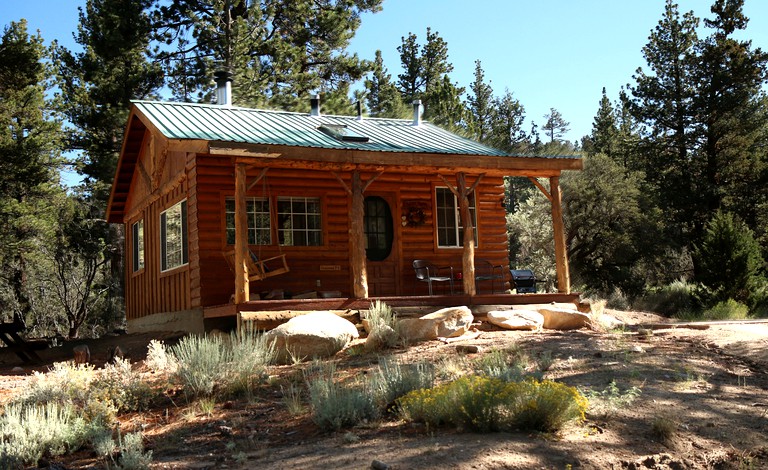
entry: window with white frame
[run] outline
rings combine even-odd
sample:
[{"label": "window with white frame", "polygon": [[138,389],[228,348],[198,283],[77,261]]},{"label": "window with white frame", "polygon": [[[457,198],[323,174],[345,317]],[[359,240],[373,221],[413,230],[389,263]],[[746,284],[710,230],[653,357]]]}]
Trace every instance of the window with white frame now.
[{"label": "window with white frame", "polygon": [[[270,245],[272,242],[271,235],[270,206],[268,198],[246,198],[246,209],[248,224],[248,245]],[[235,243],[235,202],[233,198],[228,198],[225,203],[226,225],[226,242],[231,245]]]},{"label": "window with white frame", "polygon": [[133,272],[137,272],[145,268],[144,235],[144,223],[142,219],[132,224],[132,268]]},{"label": "window with white frame", "polygon": [[[436,187],[436,194],[437,235],[438,243],[438,247],[444,248],[457,247],[463,247],[463,228],[461,224],[458,201],[453,193],[449,188],[443,187]],[[469,197],[469,208],[473,223],[475,239],[476,245],[478,238],[477,233],[475,196],[473,192]]]},{"label": "window with white frame", "polygon": [[176,204],[160,214],[160,219],[161,271],[165,271],[170,270],[188,263],[187,230],[187,201],[185,200]]},{"label": "window with white frame", "polygon": [[278,240],[281,245],[290,246],[322,246],[321,198],[303,197],[278,197],[277,202]]}]

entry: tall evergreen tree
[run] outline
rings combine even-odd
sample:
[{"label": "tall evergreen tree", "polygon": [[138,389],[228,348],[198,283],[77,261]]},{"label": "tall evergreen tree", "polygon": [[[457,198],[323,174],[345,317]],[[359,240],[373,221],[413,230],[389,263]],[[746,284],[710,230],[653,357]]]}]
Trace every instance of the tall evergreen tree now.
[{"label": "tall evergreen tree", "polygon": [[504,95],[494,99],[492,105],[491,125],[490,134],[487,140],[488,144],[496,148],[512,153],[521,154],[530,151],[530,144],[529,139],[522,127],[525,117],[525,111],[523,106],[513,95],[509,90],[505,90]]},{"label": "tall evergreen tree", "polygon": [[593,121],[592,132],[589,137],[585,138],[583,142],[584,151],[591,154],[601,153],[613,158],[616,156],[616,151],[618,131],[614,109],[606,93],[605,87],[603,87],[601,99],[599,105],[598,111]]},{"label": "tall evergreen tree", "polygon": [[175,98],[186,100],[210,100],[212,73],[218,68],[226,68],[235,74],[233,99],[240,104],[295,108],[298,100],[318,91],[330,93],[361,78],[370,64],[344,51],[360,24],[361,13],[380,11],[382,0],[172,0],[158,8],[155,15],[159,39],[164,44],[155,56],[163,63]]},{"label": "tall evergreen tree", "polygon": [[2,298],[4,312],[13,311],[21,318],[27,319],[31,311],[31,303],[27,264],[50,235],[56,221],[48,209],[61,192],[58,182],[58,171],[61,162],[59,150],[61,139],[61,123],[48,111],[53,108],[45,99],[51,88],[51,72],[45,62],[46,50],[41,37],[28,35],[26,20],[21,20],[6,27],[0,40],[0,260],[5,268],[2,272],[3,282],[10,288],[11,298]]},{"label": "tall evergreen tree", "polygon": [[150,62],[146,52],[150,41],[151,23],[147,10],[153,4],[154,0],[88,0],[84,9],[80,9],[80,22],[75,39],[83,48],[82,52],[74,53],[63,47],[56,47],[56,53],[59,65],[59,85],[62,91],[63,111],[74,127],[70,134],[69,149],[82,151],[78,169],[85,177],[91,194],[105,207],[115,170],[131,99],[143,99],[151,96],[162,84],[162,74],[159,66]]},{"label": "tall evergreen tree", "polygon": [[464,89],[451,81],[449,76],[446,73],[438,84],[432,85],[428,92],[424,96],[424,100],[426,104],[424,114],[425,119],[452,132],[460,132],[464,130],[466,121],[466,109],[461,99]]},{"label": "tall evergreen tree", "polygon": [[546,121],[542,128],[547,134],[549,138],[549,142],[552,143],[562,140],[563,136],[569,129],[570,123],[565,120],[559,111],[554,108],[550,108],[550,112],[544,116]]},{"label": "tall evergreen tree", "polygon": [[691,12],[681,15],[676,4],[671,0],[667,0],[663,17],[651,33],[648,44],[643,48],[643,54],[648,65],[649,74],[639,67],[634,76],[636,84],[631,90],[633,98],[630,109],[633,115],[644,128],[645,139],[643,152],[645,164],[643,169],[649,181],[658,189],[660,198],[664,201],[669,214],[683,237],[690,231],[690,216],[696,203],[696,198],[693,184],[696,177],[689,164],[695,142],[692,131],[692,123],[694,118],[693,101],[696,91],[693,76],[693,71],[697,60],[694,53],[694,47],[698,39],[696,31],[699,21]]},{"label": "tall evergreen tree", "polygon": [[[417,36],[412,33],[402,39],[402,44],[397,48],[400,55],[403,72],[398,75],[397,85],[405,104],[411,103],[417,99],[421,99],[425,109],[425,115],[435,117],[437,121],[447,123],[456,121],[455,105],[464,90],[451,82],[445,77],[454,69],[448,60],[448,50],[447,43],[440,37],[438,32],[433,32],[428,26],[426,34],[426,42],[423,46],[419,45]],[[448,99],[448,103],[442,102]]]},{"label": "tall evergreen tree", "polygon": [[469,130],[471,137],[481,142],[485,142],[489,137],[491,133],[494,107],[493,98],[493,91],[491,85],[484,81],[485,74],[480,61],[476,59],[475,64],[474,80],[470,86],[471,94],[467,99],[469,118]]},{"label": "tall evergreen tree", "polygon": [[367,92],[366,100],[371,116],[375,117],[402,118],[406,117],[408,112],[408,108],[402,100],[395,85],[391,80],[391,76],[388,72],[383,62],[381,51],[376,50],[371,77],[365,81],[365,85]]},{"label": "tall evergreen tree", "polygon": [[759,204],[767,200],[768,192],[765,188],[768,165],[766,131],[768,127],[768,111],[765,107],[763,86],[766,82],[766,67],[768,63],[768,54],[759,49],[752,49],[750,41],[737,40],[733,36],[747,27],[748,19],[743,13],[743,0],[716,0],[711,10],[715,17],[703,21],[714,32],[696,45],[698,59],[695,74],[697,93],[693,102],[697,117],[694,134],[700,144],[697,155],[700,176],[696,190],[700,201],[697,220],[701,229],[714,211],[721,209],[736,212],[750,227],[756,227],[756,210]]}]

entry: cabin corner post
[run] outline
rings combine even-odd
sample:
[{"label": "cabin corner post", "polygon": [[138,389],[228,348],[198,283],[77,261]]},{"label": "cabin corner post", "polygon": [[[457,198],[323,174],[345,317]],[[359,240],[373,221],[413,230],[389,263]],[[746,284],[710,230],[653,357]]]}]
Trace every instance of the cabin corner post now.
[{"label": "cabin corner post", "polygon": [[234,255],[235,279],[235,293],[234,300],[236,305],[250,300],[249,295],[249,282],[247,260],[248,252],[247,229],[247,211],[246,207],[247,177],[246,164],[242,163],[235,163],[235,251]]},{"label": "cabin corner post", "polygon": [[562,208],[562,200],[559,185],[559,176],[552,176],[550,179],[550,193],[551,197],[554,240],[558,290],[561,293],[570,294],[570,279],[565,236]]},{"label": "cabin corner post", "polygon": [[460,220],[464,228],[463,235],[462,270],[462,278],[464,293],[473,297],[476,293],[475,270],[474,262],[475,248],[474,227],[469,206],[469,195],[474,189],[474,187],[468,191],[466,185],[466,178],[464,173],[460,172],[457,176],[457,188],[459,195]]}]

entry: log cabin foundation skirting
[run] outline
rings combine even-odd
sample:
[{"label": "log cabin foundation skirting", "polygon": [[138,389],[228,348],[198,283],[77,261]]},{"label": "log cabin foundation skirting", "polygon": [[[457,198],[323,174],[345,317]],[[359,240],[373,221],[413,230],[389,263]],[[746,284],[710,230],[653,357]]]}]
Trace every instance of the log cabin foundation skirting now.
[{"label": "log cabin foundation skirting", "polygon": [[190,310],[159,313],[133,319],[129,319],[127,323],[127,332],[130,334],[139,333],[169,331],[168,332],[180,331],[197,334],[201,334],[205,333],[203,309],[193,309]]}]

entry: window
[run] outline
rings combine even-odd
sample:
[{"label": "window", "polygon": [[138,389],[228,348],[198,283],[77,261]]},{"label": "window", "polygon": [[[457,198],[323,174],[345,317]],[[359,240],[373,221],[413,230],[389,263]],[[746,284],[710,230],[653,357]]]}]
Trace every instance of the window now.
[{"label": "window", "polygon": [[390,255],[394,236],[393,223],[390,208],[388,204],[383,198],[376,196],[370,196],[365,198],[364,217],[364,229],[366,237],[366,255],[369,260],[374,261],[383,261]]},{"label": "window", "polygon": [[166,271],[187,264],[188,260],[187,233],[187,201],[185,200],[178,203],[161,213],[160,217],[161,271]]},{"label": "window", "polygon": [[[270,211],[269,202],[269,198],[246,198],[246,208],[248,224],[248,245],[269,245],[272,243],[271,234]],[[225,203],[226,225],[226,243],[231,245],[235,243],[235,202],[233,198],[228,198]]]},{"label": "window", "polygon": [[137,272],[143,269],[145,265],[144,250],[144,226],[143,219],[136,222],[132,225],[132,252],[133,262],[132,264],[133,272]]},{"label": "window", "polygon": [[[463,246],[463,228],[461,224],[458,204],[455,196],[448,188],[442,187],[436,187],[436,194],[437,232],[438,242],[438,247],[459,247]],[[475,230],[475,243],[477,244],[477,238],[475,197],[473,192],[469,197],[469,207]]]},{"label": "window", "polygon": [[280,197],[277,201],[278,229],[278,237],[280,245],[291,246],[318,246],[322,245],[321,207],[320,198],[291,197]]}]

